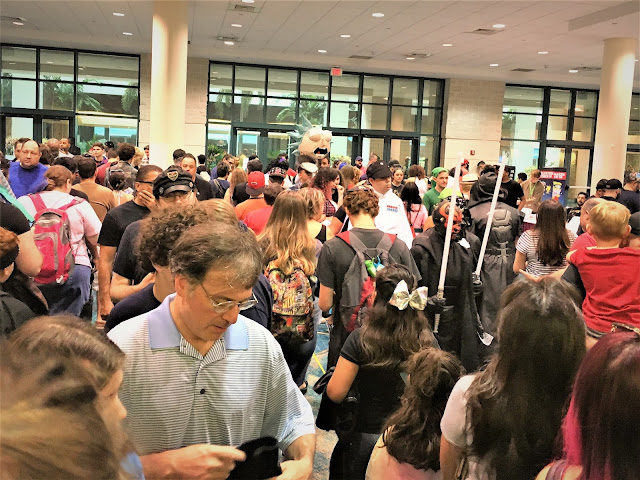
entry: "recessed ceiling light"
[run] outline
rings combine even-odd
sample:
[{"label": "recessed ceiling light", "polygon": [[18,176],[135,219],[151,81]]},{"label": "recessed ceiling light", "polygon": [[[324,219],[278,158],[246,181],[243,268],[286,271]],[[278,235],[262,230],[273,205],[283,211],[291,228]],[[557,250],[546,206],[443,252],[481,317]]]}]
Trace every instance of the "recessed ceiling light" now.
[{"label": "recessed ceiling light", "polygon": [[569,73],[578,73],[578,70],[576,69],[571,69],[570,68]]},{"label": "recessed ceiling light", "polygon": [[415,57],[406,57],[406,60],[415,60]]},{"label": "recessed ceiling light", "polygon": [[224,41],[225,46],[226,45],[232,46],[236,43],[232,41]]},{"label": "recessed ceiling light", "polygon": [[497,67],[500,65],[496,63],[493,63],[488,66],[493,67]]},{"label": "recessed ceiling light", "polygon": [[48,61],[45,63],[49,64],[53,64],[53,61]]},{"label": "recessed ceiling light", "polygon": [[9,62],[9,65],[16,65],[16,62]]},{"label": "recessed ceiling light", "polygon": [[242,28],[242,25],[240,24],[234,23],[230,25],[233,27],[236,28]]},{"label": "recessed ceiling light", "polygon": [[444,42],[443,47],[450,47],[454,45],[450,43],[449,43],[445,43]]},{"label": "recessed ceiling light", "polygon": [[406,89],[408,87],[404,86],[399,87],[402,89]]},{"label": "recessed ceiling light", "polygon": [[341,34],[340,37],[343,38],[349,38],[352,36],[348,34]]},{"label": "recessed ceiling light", "polygon": [[19,26],[23,26],[24,24],[23,22],[15,21],[14,20],[13,24]]},{"label": "recessed ceiling light", "polygon": [[84,70],[84,67],[79,67],[79,70]]},{"label": "recessed ceiling light", "polygon": [[126,16],[125,15],[124,13],[117,12],[113,12],[113,16],[122,17]]},{"label": "recessed ceiling light", "polygon": [[384,17],[384,13],[376,12],[377,13],[372,13],[372,16],[376,18],[380,18]]},{"label": "recessed ceiling light", "polygon": [[255,3],[255,0],[242,0],[242,3],[246,3],[250,4]]},{"label": "recessed ceiling light", "polygon": [[541,55],[545,55],[549,53],[548,51],[538,51],[537,53]]},{"label": "recessed ceiling light", "polygon": [[123,32],[123,35],[130,36],[134,35],[130,32]]},{"label": "recessed ceiling light", "polygon": [[494,28],[498,29],[505,28],[506,25],[504,24],[496,23],[498,24],[494,24],[493,27]]},{"label": "recessed ceiling light", "polygon": [[322,49],[318,49],[317,52],[319,53],[323,53],[321,54],[327,53],[327,50]]}]

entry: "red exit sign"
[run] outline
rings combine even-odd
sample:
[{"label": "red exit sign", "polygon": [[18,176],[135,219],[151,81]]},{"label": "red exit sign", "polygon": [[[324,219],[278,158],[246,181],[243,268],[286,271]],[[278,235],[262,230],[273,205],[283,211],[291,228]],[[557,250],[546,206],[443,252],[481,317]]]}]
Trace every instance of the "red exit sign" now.
[{"label": "red exit sign", "polygon": [[342,76],[342,69],[338,67],[332,67],[330,71],[331,76]]}]

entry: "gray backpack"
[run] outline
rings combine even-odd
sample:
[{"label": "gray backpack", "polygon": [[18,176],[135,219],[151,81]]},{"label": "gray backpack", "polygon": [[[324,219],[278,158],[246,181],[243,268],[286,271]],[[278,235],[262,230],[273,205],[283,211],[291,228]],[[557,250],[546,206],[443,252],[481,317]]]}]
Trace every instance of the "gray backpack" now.
[{"label": "gray backpack", "polygon": [[361,326],[368,310],[372,304],[372,295],[375,290],[375,269],[395,263],[389,252],[395,240],[396,235],[385,234],[375,248],[369,248],[353,233],[348,231],[336,235],[354,250],[355,255],[342,281],[342,294],[339,309],[339,315],[346,330],[350,332]]}]

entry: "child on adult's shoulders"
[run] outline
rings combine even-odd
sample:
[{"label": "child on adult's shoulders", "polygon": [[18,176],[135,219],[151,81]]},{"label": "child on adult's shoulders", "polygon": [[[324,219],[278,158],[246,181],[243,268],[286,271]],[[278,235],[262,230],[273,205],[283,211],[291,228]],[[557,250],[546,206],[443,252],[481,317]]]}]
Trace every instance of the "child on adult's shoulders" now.
[{"label": "child on adult's shoulders", "polygon": [[595,239],[595,246],[579,249],[568,254],[567,258],[569,262],[577,267],[586,291],[586,296],[583,306],[583,313],[589,336],[599,338],[610,331],[612,322],[622,322],[640,328],[640,277],[637,272],[640,267],[640,249],[620,246],[626,245],[632,229],[629,224],[630,214],[627,208],[616,202],[603,202],[594,207],[590,213],[586,231]]}]

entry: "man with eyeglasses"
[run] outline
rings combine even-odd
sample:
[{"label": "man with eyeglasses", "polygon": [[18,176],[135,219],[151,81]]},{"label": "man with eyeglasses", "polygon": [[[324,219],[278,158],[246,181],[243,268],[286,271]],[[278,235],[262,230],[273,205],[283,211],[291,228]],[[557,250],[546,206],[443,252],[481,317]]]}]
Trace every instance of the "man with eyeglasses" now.
[{"label": "man with eyeglasses", "polygon": [[98,241],[100,248],[100,256],[98,264],[98,272],[99,290],[98,294],[99,314],[103,319],[108,315],[113,307],[113,303],[110,296],[112,270],[117,248],[128,225],[147,216],[150,210],[155,204],[155,199],[153,195],[153,182],[163,170],[159,167],[154,165],[147,165],[140,168],[136,177],[135,188],[136,192],[134,199],[110,210],[105,216]]},{"label": "man with eyeglasses", "polygon": [[312,475],[315,446],[315,426],[311,408],[293,381],[279,346],[269,331],[244,317],[241,312],[255,304],[251,289],[262,270],[262,254],[253,232],[243,232],[236,226],[207,223],[191,227],[180,237],[169,255],[169,264],[175,279],[175,294],[169,295],[157,309],[123,323],[109,332],[109,336],[126,354],[123,383],[119,395],[128,412],[127,430],[141,457],[146,478],[227,478],[237,462],[245,460],[245,453],[235,448],[243,443],[266,436],[274,437],[285,456],[280,479],[307,479]]}]

